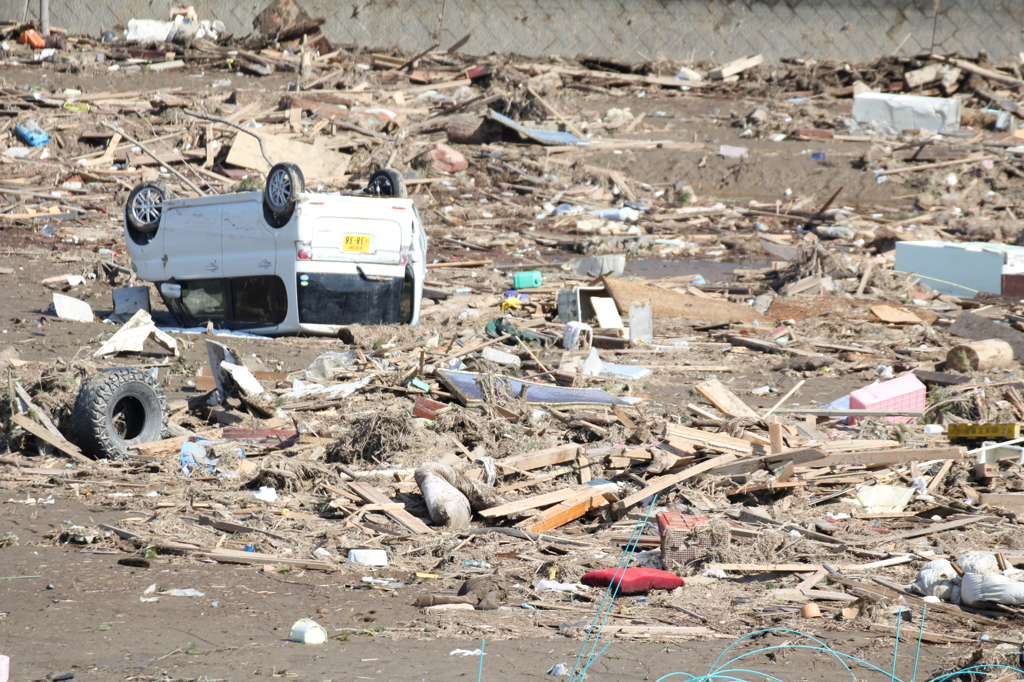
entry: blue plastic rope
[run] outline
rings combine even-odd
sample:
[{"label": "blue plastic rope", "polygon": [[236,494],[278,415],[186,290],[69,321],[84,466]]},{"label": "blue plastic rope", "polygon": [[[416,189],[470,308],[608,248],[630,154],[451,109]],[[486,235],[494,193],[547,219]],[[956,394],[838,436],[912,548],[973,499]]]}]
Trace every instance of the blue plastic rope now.
[{"label": "blue plastic rope", "polygon": [[[600,657],[610,645],[606,645],[595,656],[594,651],[599,643],[607,620],[614,605],[614,599],[618,592],[625,574],[625,570],[636,550],[639,540],[647,526],[649,517],[656,505],[658,495],[655,493],[642,521],[635,526],[613,575],[612,580],[608,586],[593,620],[590,625],[569,677],[569,682],[582,682],[588,670]],[[579,665],[589,642],[591,645],[586,664],[581,670]],[[594,627],[600,618],[601,622],[595,634]]]}]

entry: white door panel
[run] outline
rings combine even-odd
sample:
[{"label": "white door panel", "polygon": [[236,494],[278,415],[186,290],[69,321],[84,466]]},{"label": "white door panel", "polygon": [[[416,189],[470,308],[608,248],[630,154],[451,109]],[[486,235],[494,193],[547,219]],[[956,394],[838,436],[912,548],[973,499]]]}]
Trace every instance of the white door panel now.
[{"label": "white door panel", "polygon": [[276,235],[280,230],[267,225],[263,218],[261,203],[256,201],[225,204],[222,219],[222,231],[224,266],[225,277],[235,277],[269,275],[275,274],[278,247]]},{"label": "white door panel", "polygon": [[223,277],[222,258],[221,225],[222,206],[192,206],[166,209],[161,221],[160,229],[163,233],[165,279],[202,279]]}]

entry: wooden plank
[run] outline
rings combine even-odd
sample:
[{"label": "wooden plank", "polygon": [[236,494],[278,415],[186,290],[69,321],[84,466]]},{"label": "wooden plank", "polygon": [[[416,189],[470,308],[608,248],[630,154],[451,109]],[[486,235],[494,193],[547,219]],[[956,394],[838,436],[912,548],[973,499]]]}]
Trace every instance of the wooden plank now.
[{"label": "wooden plank", "polygon": [[830,580],[846,586],[885,597],[900,597],[912,604],[922,606],[926,604],[929,611],[937,611],[958,616],[989,626],[995,626],[1001,624],[997,621],[965,611],[961,607],[941,602],[935,603],[925,602],[922,598],[904,591],[894,589],[875,583],[868,583],[851,579],[830,571]]},{"label": "wooden plank", "polygon": [[566,488],[512,502],[480,511],[479,515],[486,518],[505,516],[562,502],[582,492],[579,488]]},{"label": "wooden plank", "polygon": [[[823,565],[793,563],[771,564],[739,564],[711,563],[705,566],[705,569],[744,572],[796,572],[823,569]],[[871,570],[921,560],[912,554],[884,560],[862,564],[857,564],[836,566],[832,567],[837,571],[855,572]]]},{"label": "wooden plank", "polygon": [[746,458],[716,468],[712,473],[716,475],[734,475],[764,470],[770,471],[787,462],[791,462],[795,465],[802,465],[806,462],[819,459],[825,454],[821,450],[815,447],[788,451],[756,458]]},{"label": "wooden plank", "polygon": [[[697,445],[749,454],[753,451],[753,444],[749,441],[732,437],[727,434],[719,433],[712,433],[694,428],[677,425],[672,425],[667,428],[667,435],[683,439]],[[672,438],[666,439],[671,443]]]},{"label": "wooden plank", "polygon": [[333,571],[338,569],[337,565],[324,561],[311,560],[280,557],[263,553],[226,549],[197,551],[198,555],[224,563],[261,564],[283,565],[316,570]]},{"label": "wooden plank", "polygon": [[542,532],[559,527],[607,503],[605,495],[596,488],[592,488],[578,493],[567,499],[519,523],[515,527],[531,532]]},{"label": "wooden plank", "polygon": [[1005,509],[1015,512],[1024,512],[1024,493],[982,493],[980,496],[980,503],[991,506]]},{"label": "wooden plank", "polygon": [[94,461],[84,456],[79,448],[65,439],[50,432],[41,425],[24,414],[16,414],[11,417],[12,422],[39,439],[51,445],[77,461],[90,464]]},{"label": "wooden plank", "polygon": [[771,590],[768,594],[771,598],[800,603],[815,600],[849,602],[856,601],[857,597],[841,592],[794,588],[790,589],[777,589]]},{"label": "wooden plank", "polygon": [[[921,632],[919,629],[904,627],[900,631],[901,635],[907,639],[904,641],[916,640],[919,635],[924,642],[941,644],[944,643],[977,643],[977,638],[973,639],[926,631]],[[888,636],[894,635],[898,632],[895,626],[873,623],[869,627],[874,632],[878,632]]]},{"label": "wooden plank", "polygon": [[692,466],[681,472],[652,479],[645,488],[623,499],[615,504],[616,511],[620,513],[650,496],[666,489],[681,482],[695,477],[722,464],[730,462],[736,459],[736,454],[723,454]]},{"label": "wooden plank", "polygon": [[831,466],[854,465],[876,466],[900,463],[939,460],[962,460],[968,457],[967,449],[960,446],[951,446],[942,448],[910,448],[846,453],[827,456],[821,459],[808,461],[803,466],[814,468]]},{"label": "wooden plank", "polygon": [[723,413],[731,417],[750,417],[756,420],[760,420],[760,415],[745,403],[717,379],[710,379],[694,386],[697,391]]},{"label": "wooden plank", "polygon": [[[301,161],[302,170],[307,182],[324,181],[344,179],[350,157],[346,154],[313,146],[313,145],[273,135],[262,135],[268,154],[274,162],[289,161]],[[228,154],[226,161],[230,164],[264,173],[268,172],[270,167],[261,154],[259,142],[251,135],[239,132],[236,136]]]},{"label": "wooden plank", "polygon": [[128,450],[135,450],[139,456],[156,457],[165,457],[179,453],[182,445],[188,440],[194,436],[199,436],[213,440],[221,438],[224,429],[218,428],[204,430],[195,434],[179,436],[129,447]]},{"label": "wooden plank", "polygon": [[759,65],[765,60],[762,54],[740,58],[729,62],[717,68],[711,70],[708,75],[711,80],[723,80]]},{"label": "wooden plank", "polygon": [[981,522],[997,522],[1001,518],[996,516],[978,516],[945,523],[940,523],[923,527],[915,530],[883,535],[869,540],[855,540],[843,541],[850,545],[862,545],[882,543],[890,543],[896,541],[915,538],[966,526]]},{"label": "wooden plank", "polygon": [[569,462],[575,460],[580,454],[580,447],[576,445],[565,445],[509,457],[499,461],[520,470],[527,471]]},{"label": "wooden plank", "polygon": [[[431,534],[434,530],[403,509],[383,512],[392,519],[416,534]],[[366,502],[374,504],[388,505],[393,502],[374,486],[363,482],[348,482],[349,487]]]}]

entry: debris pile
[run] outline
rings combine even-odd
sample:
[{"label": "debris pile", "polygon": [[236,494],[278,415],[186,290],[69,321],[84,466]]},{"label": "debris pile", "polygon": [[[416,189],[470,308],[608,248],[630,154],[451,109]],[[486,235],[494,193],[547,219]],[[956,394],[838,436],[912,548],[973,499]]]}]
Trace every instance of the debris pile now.
[{"label": "debris pile", "polygon": [[[1024,496],[1020,362],[1024,348],[1020,230],[1019,74],[956,56],[893,57],[865,66],[793,62],[766,66],[758,56],[723,64],[623,63],[593,57],[528,63],[498,54],[476,59],[452,48],[391,56],[329,45],[316,18],[280,0],[255,17],[256,34],[240,40],[191,12],[166,21],[131,22],[124,37],[67,36],[38,45],[25,25],[1,29],[25,43],[5,44],[0,136],[1,276],[44,298],[39,311],[14,301],[0,359],[5,374],[0,485],[13,506],[87,494],[95,505],[138,513],[118,523],[55,528],[49,542],[102,548],[146,565],[206,561],[325,572],[358,587],[393,593],[429,613],[467,612],[420,622],[403,632],[470,633],[474,610],[502,611],[499,627],[519,637],[554,632],[575,637],[608,583],[633,598],[613,615],[616,637],[715,637],[800,617],[828,616],[841,626],[889,634],[891,609],[928,603],[933,641],[968,642],[979,627],[1009,627],[1021,603]],[[164,285],[140,283],[125,252],[124,203],[134,184],[159,181],[180,197],[260,190],[268,168],[293,162],[316,191],[366,194],[380,182],[413,198],[430,240],[419,325],[346,326],[337,337],[261,337],[212,317],[203,328],[176,328],[158,305]],[[736,198],[780,154],[797,154],[815,182]],[[124,91],[22,85],[29,63],[58,83],[86,73],[121,78]],[[167,88],[122,79],[167,71],[184,76]],[[323,627],[299,621],[293,641],[323,642]],[[624,550],[636,550],[634,565],[616,570]],[[651,512],[638,538],[629,531]]]}]

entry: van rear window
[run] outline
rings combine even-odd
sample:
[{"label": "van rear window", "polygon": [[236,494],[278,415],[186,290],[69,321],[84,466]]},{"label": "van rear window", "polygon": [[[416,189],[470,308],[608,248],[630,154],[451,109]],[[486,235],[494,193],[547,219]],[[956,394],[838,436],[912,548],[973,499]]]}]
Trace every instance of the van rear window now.
[{"label": "van rear window", "polygon": [[297,278],[299,317],[301,323],[335,325],[361,324],[368,325],[400,323],[402,310],[403,278],[375,277],[371,279],[355,274],[300,273]]}]

